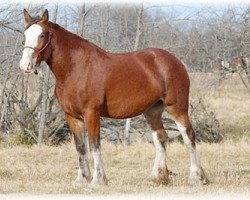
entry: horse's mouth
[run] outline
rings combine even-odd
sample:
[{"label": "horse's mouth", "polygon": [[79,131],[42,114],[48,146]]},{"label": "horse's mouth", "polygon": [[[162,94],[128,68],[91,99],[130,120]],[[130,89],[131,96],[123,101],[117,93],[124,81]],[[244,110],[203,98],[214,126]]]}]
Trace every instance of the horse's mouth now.
[{"label": "horse's mouth", "polygon": [[24,74],[26,75],[30,75],[34,73],[36,76],[38,73],[39,72],[35,69],[30,69],[32,70],[24,70]]},{"label": "horse's mouth", "polygon": [[24,70],[24,72],[23,70],[24,74],[28,75],[33,74],[34,70]]}]

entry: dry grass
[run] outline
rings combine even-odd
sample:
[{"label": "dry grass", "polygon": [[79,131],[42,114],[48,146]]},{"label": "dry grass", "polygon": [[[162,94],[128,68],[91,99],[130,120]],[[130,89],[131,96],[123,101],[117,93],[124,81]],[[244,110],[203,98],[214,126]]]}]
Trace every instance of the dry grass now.
[{"label": "dry grass", "polygon": [[[151,144],[145,143],[137,143],[129,147],[115,146],[104,142],[102,147],[104,163],[109,183],[109,187],[91,188],[85,182],[83,185],[73,186],[72,181],[76,178],[77,164],[77,155],[73,144],[71,143],[56,147],[35,145],[31,147],[22,146],[8,147],[0,147],[0,193],[60,194],[62,193],[77,194],[158,194],[162,195],[173,194],[197,194],[201,193],[208,194],[220,194],[225,192],[230,193],[245,194],[249,195],[250,175],[250,146],[247,141],[243,141],[238,143],[225,142],[220,144],[198,144],[197,147],[201,156],[201,161],[211,182],[209,186],[195,186],[189,185],[187,181],[189,170],[189,158],[186,147],[179,143],[169,144],[167,151],[167,160],[169,169],[178,175],[171,177],[171,183],[167,186],[157,186],[147,179],[151,170],[154,158],[154,148]],[[93,165],[91,158],[91,170]]]},{"label": "dry grass", "polygon": [[[210,194],[215,195],[224,193],[231,194],[243,194],[250,195],[249,187],[250,185],[250,147],[249,143],[250,135],[250,95],[246,90],[237,77],[224,81],[220,87],[212,87],[210,82],[214,79],[213,75],[201,74],[191,74],[191,97],[204,96],[208,105],[217,115],[220,121],[223,133],[229,137],[234,136],[244,135],[239,142],[231,142],[227,140],[219,144],[198,144],[197,147],[201,156],[201,162],[211,182],[209,186],[193,186],[188,184],[187,180],[189,172],[189,158],[186,147],[179,143],[170,144],[167,150],[168,168],[178,175],[171,177],[171,183],[167,186],[157,186],[147,179],[150,173],[153,164],[154,156],[154,149],[151,144],[141,143],[137,143],[129,147],[125,148],[121,146],[117,147],[107,143],[103,143],[103,155],[105,167],[109,183],[109,187],[92,188],[85,183],[79,186],[74,186],[72,183],[76,177],[77,167],[77,155],[73,144],[67,144],[57,147],[35,145],[31,147],[19,146],[10,147],[0,146],[0,193],[58,194],[87,194],[91,195],[100,194],[156,194],[160,195],[191,194]],[[93,164],[91,159],[91,170]]]},{"label": "dry grass", "polygon": [[220,122],[223,134],[228,138],[239,138],[244,135],[244,137],[250,138],[250,94],[244,86],[241,81],[238,75],[234,74],[230,79],[223,80],[220,86],[213,86],[212,83],[214,83],[217,75],[213,74],[196,73],[190,74],[191,80],[191,98],[197,98],[197,96],[202,96],[206,101],[208,106],[211,111],[215,112]]}]

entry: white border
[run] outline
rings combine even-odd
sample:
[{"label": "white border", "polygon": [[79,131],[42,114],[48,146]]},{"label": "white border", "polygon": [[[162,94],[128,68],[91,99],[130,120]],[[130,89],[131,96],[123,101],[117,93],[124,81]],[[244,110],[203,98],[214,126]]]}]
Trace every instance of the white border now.
[{"label": "white border", "polygon": [[143,2],[151,4],[165,4],[163,5],[174,4],[200,4],[218,5],[227,4],[244,4],[249,5],[250,3],[250,1],[248,0],[222,0],[218,1],[212,0],[42,0],[38,1],[26,0],[16,0],[12,1],[8,0],[0,0],[0,4],[4,4],[9,3],[13,4],[18,3],[30,3],[34,4],[51,3],[76,3],[80,3],[84,2],[89,3],[118,3],[135,4]]},{"label": "white border", "polygon": [[[119,194],[121,195],[96,195],[88,194],[90,195],[82,194],[68,194],[46,195],[19,194],[0,194],[0,199],[7,200],[16,200],[14,199],[23,200],[38,200],[49,199],[58,200],[56,199],[65,200],[109,200],[107,199],[115,200],[119,199],[120,200],[134,199],[139,200],[146,200],[150,199],[155,200],[161,199],[174,200],[205,200],[203,199],[211,200],[209,199],[218,200],[230,200],[239,199],[244,200],[250,199],[250,193],[246,194],[231,194],[226,192],[219,194],[195,194],[191,195],[183,194],[168,194],[160,195],[162,194],[149,195],[145,194],[133,195]],[[177,4],[181,4],[185,5],[190,4],[199,5],[197,4],[218,5],[235,5],[239,4],[244,5],[250,5],[250,0],[222,0],[218,1],[212,0],[85,0],[85,3],[118,3],[135,4],[143,2],[152,4],[169,5]],[[44,0],[40,1],[24,0],[13,0],[15,1],[7,0],[0,0],[0,4],[21,4],[30,3],[34,4],[51,3],[80,3],[84,2],[84,0]]]},{"label": "white border", "polygon": [[192,195],[188,194],[179,194],[181,195],[173,194],[166,194],[162,195],[156,194],[147,195],[143,194],[137,195],[126,195],[128,194],[122,195],[96,195],[76,194],[78,195],[72,194],[73,195],[68,194],[52,195],[31,195],[19,194],[1,195],[0,193],[0,199],[7,200],[17,200],[15,199],[22,200],[69,200],[118,200],[116,199],[123,200],[164,200],[205,200],[203,199],[210,200],[248,200],[250,197],[249,195],[240,195],[223,193],[223,194],[212,195],[204,194],[196,194]]}]

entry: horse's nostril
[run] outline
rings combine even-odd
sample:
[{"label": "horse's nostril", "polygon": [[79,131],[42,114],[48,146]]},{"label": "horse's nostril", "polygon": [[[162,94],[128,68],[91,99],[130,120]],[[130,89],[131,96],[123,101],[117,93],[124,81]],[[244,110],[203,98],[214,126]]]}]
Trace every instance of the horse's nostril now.
[{"label": "horse's nostril", "polygon": [[29,61],[28,66],[28,67],[26,68],[31,69],[31,63]]}]

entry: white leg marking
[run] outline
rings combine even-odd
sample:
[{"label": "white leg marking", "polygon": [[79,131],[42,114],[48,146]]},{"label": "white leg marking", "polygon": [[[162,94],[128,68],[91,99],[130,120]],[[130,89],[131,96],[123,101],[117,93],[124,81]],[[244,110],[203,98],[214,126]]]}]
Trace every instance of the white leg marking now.
[{"label": "white leg marking", "polygon": [[83,155],[80,155],[81,160],[80,158],[79,161],[79,166],[78,170],[77,177],[74,183],[82,183],[84,179],[84,177],[86,178],[88,182],[91,181],[91,174],[89,169],[88,158],[87,154]]},{"label": "white leg marking", "polygon": [[93,150],[93,151],[94,165],[93,179],[92,179],[91,183],[95,185],[102,184],[106,184],[106,178],[105,173],[103,168],[103,164],[102,162],[100,149],[99,148],[95,150]]},{"label": "white leg marking", "polygon": [[190,154],[190,159],[191,163],[190,168],[190,176],[191,180],[192,178],[196,179],[200,179],[200,177],[196,177],[201,174],[201,169],[199,160],[198,156],[196,152],[196,149],[192,146],[191,141],[188,136],[187,134],[186,127],[184,127],[181,123],[177,122],[176,123],[178,128],[183,138],[184,142],[187,146],[189,150]]},{"label": "white leg marking", "polygon": [[164,149],[161,143],[158,138],[157,133],[158,132],[153,132],[152,135],[155,148],[156,152],[156,155],[154,164],[153,169],[151,175],[151,176],[156,178],[157,177],[159,173],[159,169],[165,170],[166,168],[166,158],[165,147]]},{"label": "white leg marking", "polygon": [[[83,181],[85,177],[87,181],[90,182],[92,178],[91,177],[91,173],[89,167],[89,160],[88,162],[89,156],[88,158],[89,150],[89,143],[88,136],[86,132],[84,132],[84,146],[80,147],[83,148],[81,151],[77,151],[79,156],[78,165],[78,171],[76,181],[75,179],[74,184],[80,183],[84,182]],[[82,126],[82,124],[80,123],[77,125]],[[76,145],[77,147],[77,144]],[[82,154],[83,153],[85,154]]]},{"label": "white leg marking", "polygon": [[83,175],[83,171],[80,166],[80,162],[79,165],[79,166],[76,181],[75,179],[74,184],[78,184],[82,183],[84,179]]}]

